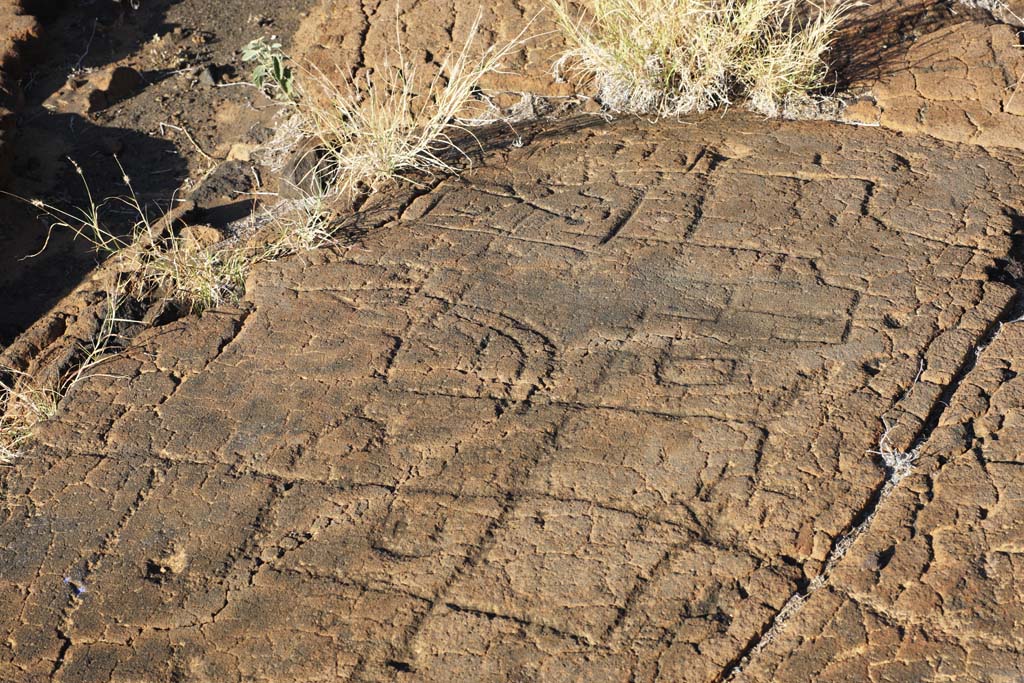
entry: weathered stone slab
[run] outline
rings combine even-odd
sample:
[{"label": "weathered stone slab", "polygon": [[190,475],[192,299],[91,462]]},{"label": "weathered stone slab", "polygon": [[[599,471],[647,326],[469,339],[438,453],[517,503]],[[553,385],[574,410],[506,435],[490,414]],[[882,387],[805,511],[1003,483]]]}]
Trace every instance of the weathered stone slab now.
[{"label": "weathered stone slab", "polygon": [[[716,116],[690,122],[600,124],[532,142],[426,190],[354,245],[260,266],[240,310],[212,312],[151,330],[69,396],[60,417],[38,430],[43,446],[11,475],[1,534],[27,544],[17,572],[3,573],[8,638],[2,666],[25,680],[359,680],[716,680],[746,651],[792,594],[821,572],[835,538],[851,526],[885,477],[874,455],[885,415],[894,421],[893,443],[907,444],[1014,292],[989,277],[996,261],[1010,253],[1020,183],[1018,157],[869,129]],[[123,481],[84,503],[62,490],[103,475]],[[88,562],[52,558],[47,549],[72,545]],[[80,550],[72,520],[89,519],[98,511]],[[80,566],[81,595],[61,579]]]},{"label": "weathered stone slab", "polygon": [[[1024,94],[1019,86],[1024,76],[1024,52],[1020,51],[1017,30],[1022,24],[1018,4],[995,2],[922,2],[918,0],[883,0],[852,8],[825,58],[832,68],[827,81],[850,106],[838,115],[842,120],[961,143],[1021,149],[1024,141]],[[511,41],[524,31],[529,40],[511,57],[507,73],[489,75],[482,84],[503,107],[518,104],[517,115],[545,114],[575,92],[594,95],[588,84],[559,82],[553,75],[553,65],[567,46],[544,2],[530,0],[481,6],[443,0],[425,0],[407,5],[340,0],[321,4],[304,22],[297,36],[298,55],[333,78],[339,68],[343,75],[395,64],[398,47],[424,78],[433,76],[444,56],[462,49],[472,27],[478,20],[481,34],[477,50]]]},{"label": "weathered stone slab", "polygon": [[[966,15],[971,11],[964,7],[944,9],[935,3],[934,12],[952,14],[945,23],[922,30],[914,26],[915,20],[908,21],[913,39],[888,53],[879,65],[877,78],[864,79],[873,106],[858,106],[851,113],[851,118],[908,133],[921,133],[945,140],[995,147],[1021,148],[1024,130],[1024,92],[1020,92],[1020,83],[1024,75],[1024,56],[1021,52],[1016,27],[979,19],[971,21],[964,16],[955,16],[956,10]],[[890,6],[865,11],[868,17],[884,17]],[[849,57],[852,72],[857,73],[857,57],[856,52]],[[891,31],[882,30],[876,36],[891,35]]]},{"label": "weathered stone slab", "polygon": [[1020,416],[1024,387],[1020,377],[1024,339],[1024,323],[1003,325],[994,342],[980,353],[977,367],[971,372],[931,438],[924,445],[918,469],[880,507],[871,528],[839,564],[828,587],[815,592],[775,642],[771,643],[737,680],[894,681],[950,680],[1013,681],[1024,675],[1024,604],[1020,588],[1024,525],[1022,514],[1024,426]]}]

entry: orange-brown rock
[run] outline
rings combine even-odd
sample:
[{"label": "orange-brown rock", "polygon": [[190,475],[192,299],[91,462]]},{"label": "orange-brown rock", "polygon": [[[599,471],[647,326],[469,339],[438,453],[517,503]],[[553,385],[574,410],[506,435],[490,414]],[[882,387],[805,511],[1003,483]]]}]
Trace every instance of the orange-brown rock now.
[{"label": "orange-brown rock", "polygon": [[888,0],[856,8],[830,54],[839,67],[840,80],[861,95],[843,117],[850,122],[881,126],[906,133],[926,134],[947,141],[1021,149],[1024,145],[1024,93],[1019,92],[1024,73],[1024,54],[1021,50],[1015,25],[994,22],[991,13],[968,3],[923,3],[912,0]]},{"label": "orange-brown rock", "polygon": [[[887,418],[894,446],[908,448],[957,385],[947,423],[973,391],[999,394],[1000,374],[965,365],[1014,297],[1014,289],[990,278],[1011,248],[1022,182],[1016,156],[868,128],[715,116],[689,122],[574,125],[497,155],[460,177],[408,192],[389,220],[350,247],[260,266],[240,309],[216,311],[151,330],[70,395],[60,416],[38,429],[40,445],[3,477],[7,492],[0,529],[1,680],[372,681],[714,681],[731,672],[788,601],[822,573],[838,539],[870,508],[888,474],[874,451]],[[826,595],[885,604],[923,573],[928,579],[907,596],[922,621],[942,606],[950,630],[998,597],[997,623],[973,616],[970,634],[1001,630],[1000,648],[1017,642],[1007,629],[1021,603],[1004,579],[1012,566],[1011,490],[1001,492],[968,453],[933,466],[977,499],[935,497],[928,520],[890,525],[897,501],[926,495],[916,483],[897,491],[792,625],[798,638]],[[928,545],[909,538],[889,557],[887,547],[915,525],[929,525],[936,574],[923,571]],[[975,420],[974,439],[1012,433],[992,407]],[[870,552],[893,578],[873,590],[859,559]],[[979,553],[991,575],[960,587],[953,578]],[[986,545],[955,530],[967,513],[987,530]],[[743,673],[772,677],[768,647]],[[970,670],[992,673],[1010,666],[993,654]],[[878,633],[896,644],[911,632],[893,627]],[[856,656],[876,656],[850,640]]]},{"label": "orange-brown rock", "polygon": [[495,3],[486,6],[430,0],[413,4],[380,3],[375,5],[344,0],[340,2],[323,3],[305,20],[296,37],[297,58],[314,66],[331,77],[338,68],[344,73],[396,64],[399,51],[418,69],[421,78],[428,81],[447,56],[457,54],[466,45],[472,26],[479,24],[477,40],[470,45],[470,54],[479,54],[490,45],[502,45],[521,37],[527,40],[505,65],[504,73],[490,74],[482,84],[487,90],[548,96],[561,96],[573,94],[569,84],[555,82],[551,66],[565,44],[557,32],[550,12],[542,0],[528,0],[512,3]]},{"label": "orange-brown rock", "polygon": [[1019,679],[1024,668],[1024,602],[1020,594],[1021,556],[1024,540],[1022,444],[1024,431],[1020,415],[1024,386],[1020,376],[1024,365],[1024,323],[1005,324],[988,347],[980,351],[977,365],[943,417],[941,425],[924,444],[917,472],[909,477],[880,510],[871,532],[844,557],[828,587],[814,593],[788,628],[757,657],[737,681],[921,681],[925,680],[1010,681]]},{"label": "orange-brown rock", "polygon": [[[893,0],[869,9],[838,44],[852,56],[841,72],[857,96],[843,116],[866,126],[771,121],[735,113],[656,123],[593,117],[521,125],[516,145],[506,129],[481,141],[488,149],[465,174],[372,196],[346,227],[350,243],[257,267],[239,306],[152,327],[77,385],[16,466],[0,472],[0,683],[369,681],[424,682],[1014,681],[1024,677],[1021,478],[1022,252],[1024,168],[1013,85],[1023,66],[1010,28],[964,8]],[[383,65],[395,32],[427,72],[464,41],[478,9],[427,0],[402,9],[338,0],[310,14],[295,54],[326,70],[337,64],[363,71]],[[63,367],[96,329],[91,284],[0,355]],[[485,83],[506,97],[567,94],[549,75],[559,39],[550,33],[517,53],[515,71]],[[528,1],[483,8],[483,44],[512,39],[542,4]],[[181,234],[205,245],[221,233],[199,227]],[[112,262],[93,275],[96,283],[113,274]]]}]

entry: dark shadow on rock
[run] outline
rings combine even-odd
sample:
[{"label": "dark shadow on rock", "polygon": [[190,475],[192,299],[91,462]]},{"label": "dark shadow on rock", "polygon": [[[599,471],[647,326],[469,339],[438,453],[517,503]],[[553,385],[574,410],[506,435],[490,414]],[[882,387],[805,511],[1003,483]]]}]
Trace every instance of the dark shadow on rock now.
[{"label": "dark shadow on rock", "polygon": [[988,272],[990,279],[1016,288],[1018,292],[1015,310],[1009,319],[1020,319],[1024,314],[1024,215],[1008,209],[1003,213],[1011,222],[1011,249],[1005,258],[997,260]]},{"label": "dark shadow on rock", "polygon": [[[25,4],[44,23],[39,38],[24,46],[19,66],[21,107],[15,112],[14,129],[6,135],[11,174],[9,184],[1,189],[23,198],[39,198],[59,208],[73,212],[89,206],[89,193],[98,202],[105,198],[125,196],[129,191],[122,180],[125,173],[131,180],[131,189],[152,219],[166,210],[189,170],[173,143],[138,131],[101,126],[82,115],[51,110],[43,104],[66,83],[76,69],[99,69],[139,50],[147,39],[172,29],[165,21],[165,11],[178,0],[148,0],[135,12],[128,4],[103,0],[89,4],[38,0]],[[99,259],[87,242],[72,240],[67,231],[54,231],[47,242],[50,224],[34,207],[6,195],[0,202],[0,348],[8,343],[77,286]],[[118,201],[105,205],[106,229],[125,235],[139,217]],[[160,80],[166,74],[146,73],[147,81]],[[80,178],[68,159],[73,159],[84,171]],[[89,183],[88,194],[82,179]]]},{"label": "dark shadow on rock", "polygon": [[981,10],[972,10],[951,0],[932,2],[924,0],[905,0],[894,7],[887,3],[884,9],[870,4],[854,8],[843,22],[828,54],[830,62],[825,91],[847,91],[862,83],[874,81],[906,68],[899,58],[905,55],[913,44],[934,30],[987,16]]},{"label": "dark shadow on rock", "polygon": [[253,214],[254,205],[252,200],[241,200],[208,207],[196,212],[195,216],[197,220],[223,230],[228,226]]},{"label": "dark shadow on rock", "polygon": [[[68,294],[102,258],[85,239],[73,239],[73,234],[65,228],[50,229],[52,221],[45,214],[22,199],[4,195],[0,200],[0,275],[0,345],[5,345]],[[39,141],[60,127],[62,118],[73,118],[76,133],[70,138],[117,139],[126,151],[119,159],[147,215],[152,219],[166,211],[177,187],[188,172],[184,161],[177,156],[173,144],[131,131],[96,127],[82,117],[62,115],[49,118],[41,126],[19,130],[10,192],[26,199],[36,194],[30,191],[52,178],[59,179],[56,189],[43,195],[46,202],[74,215],[89,206],[84,183],[66,157],[48,154],[55,149],[52,136],[49,144]],[[139,214],[119,200],[103,201],[107,197],[126,197],[129,191],[122,182],[118,162],[112,155],[81,153],[82,147],[72,141],[68,156],[80,162],[94,198],[103,203],[100,209],[105,228],[119,235],[128,234],[139,219]],[[160,170],[153,162],[158,159],[163,166]],[[151,174],[150,169],[165,171]]]}]

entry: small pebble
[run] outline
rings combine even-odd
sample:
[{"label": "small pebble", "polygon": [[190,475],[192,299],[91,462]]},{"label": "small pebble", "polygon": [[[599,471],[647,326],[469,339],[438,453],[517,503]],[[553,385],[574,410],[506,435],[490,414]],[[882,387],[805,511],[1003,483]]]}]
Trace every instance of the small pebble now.
[{"label": "small pebble", "polygon": [[212,67],[208,65],[201,69],[198,75],[199,81],[204,85],[213,86],[217,83],[216,75],[214,72]]}]

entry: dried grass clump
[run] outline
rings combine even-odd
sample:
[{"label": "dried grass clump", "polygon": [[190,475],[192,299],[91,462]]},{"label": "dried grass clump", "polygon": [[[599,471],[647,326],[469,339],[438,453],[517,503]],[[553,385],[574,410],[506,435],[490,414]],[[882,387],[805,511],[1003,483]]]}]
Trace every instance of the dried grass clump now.
[{"label": "dried grass clump", "polygon": [[[139,249],[134,257],[138,264],[134,274],[137,293],[145,297],[153,293],[165,296],[183,305],[193,312],[199,312],[222,305],[235,299],[243,287],[248,272],[258,259],[248,250],[234,246],[213,247],[199,244],[187,237],[169,235],[153,242],[144,242],[147,248]],[[135,244],[143,243],[136,239]]]},{"label": "dried grass clump", "polygon": [[36,424],[52,417],[56,412],[60,396],[57,391],[32,387],[20,387],[15,380],[8,383],[0,381],[0,465],[11,465],[20,455],[32,436],[32,431]]},{"label": "dried grass clump", "polygon": [[[50,230],[65,229],[86,240],[100,253],[119,261],[118,268],[125,276],[118,281],[120,297],[129,295],[141,300],[168,298],[195,312],[218,306],[232,299],[240,289],[247,273],[257,258],[251,250],[232,245],[202,245],[185,233],[176,234],[151,219],[135,193],[129,177],[124,173],[125,195],[98,201],[94,198],[80,166],[72,162],[85,188],[87,203],[85,208],[66,210],[40,200],[30,202],[50,220]],[[110,203],[124,204],[135,218],[132,227],[124,237],[107,229],[102,210]]]},{"label": "dried grass clump", "polygon": [[[92,245],[95,250],[111,259],[120,275],[113,296],[122,299],[130,297],[140,301],[171,300],[190,312],[197,313],[234,301],[242,293],[247,275],[256,264],[275,260],[291,254],[318,249],[334,243],[337,219],[324,192],[310,193],[297,202],[284,202],[291,209],[280,216],[268,211],[271,226],[252,235],[245,241],[239,236],[226,239],[204,240],[199,234],[213,230],[188,226],[176,232],[166,220],[152,220],[134,192],[129,176],[123,175],[126,194],[96,202],[81,168],[72,162],[83,183],[87,200],[85,208],[63,209],[40,200],[29,201],[50,221],[50,230],[68,230]],[[124,237],[109,230],[103,215],[110,203],[124,204],[135,219],[131,228]]]},{"label": "dried grass clump", "polygon": [[48,386],[38,383],[35,378],[24,372],[1,368],[0,378],[0,465],[10,465],[21,455],[31,440],[36,425],[55,416],[61,401],[78,384],[89,377],[97,376],[97,366],[110,358],[122,342],[118,329],[123,325],[137,322],[120,317],[123,302],[116,288],[108,293],[95,335],[89,343],[78,345],[75,364],[60,377],[51,381]]},{"label": "dried grass clump", "polygon": [[820,5],[808,0],[584,0],[582,13],[573,12],[566,0],[549,0],[569,47],[555,65],[556,76],[567,74],[594,87],[602,104],[615,112],[663,117],[705,111],[740,101],[753,110],[772,116],[822,86],[827,69],[823,58],[845,13],[855,4],[850,0],[826,0]]},{"label": "dried grass clump", "polygon": [[338,74],[340,85],[323,73],[313,74],[311,91],[307,88],[298,104],[306,135],[313,140],[321,157],[314,172],[335,192],[342,194],[375,190],[405,173],[414,172],[429,174],[454,172],[453,160],[466,156],[454,139],[463,134],[470,136],[469,127],[497,121],[498,117],[487,102],[478,96],[480,82],[486,75],[500,72],[503,62],[524,42],[525,31],[507,44],[490,47],[479,53],[474,47],[479,33],[478,19],[472,27],[461,49],[445,58],[436,74],[424,84],[415,67],[402,52],[400,39],[394,51],[395,64],[387,63],[356,78]]}]

